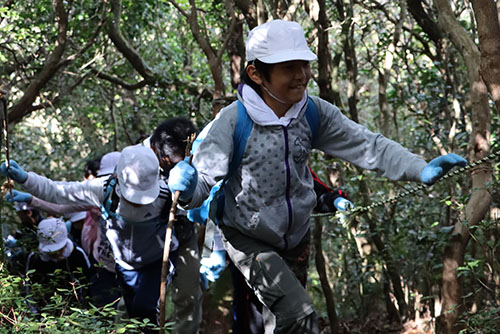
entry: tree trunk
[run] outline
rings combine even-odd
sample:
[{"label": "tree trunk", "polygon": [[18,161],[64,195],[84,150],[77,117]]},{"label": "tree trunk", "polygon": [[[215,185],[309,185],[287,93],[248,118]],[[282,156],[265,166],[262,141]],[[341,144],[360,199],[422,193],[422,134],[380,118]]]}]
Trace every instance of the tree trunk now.
[{"label": "tree trunk", "polygon": [[480,72],[486,84],[495,104],[497,111],[500,111],[500,27],[498,13],[493,0],[473,0],[472,2],[477,23],[481,56]]},{"label": "tree trunk", "polygon": [[325,261],[322,247],[322,243],[323,225],[320,217],[315,217],[315,225],[313,235],[313,239],[315,250],[315,262],[317,271],[320,279],[321,285],[325,298],[327,310],[328,318],[330,322],[330,329],[332,334],[338,333],[339,326],[336,311],[334,294],[330,285],[327,273],[325,266]]},{"label": "tree trunk", "polygon": [[[345,43],[345,60],[347,71],[348,83],[348,87],[347,92],[349,109],[351,117],[354,121],[358,122],[357,101],[357,76],[358,72],[357,63],[356,53],[354,45],[354,28],[350,26]],[[354,14],[353,5],[353,0],[350,0],[347,6],[346,11],[346,18],[351,22]]]},{"label": "tree trunk", "polygon": [[313,17],[313,21],[315,26],[318,31],[317,35],[318,37],[318,48],[317,52],[318,60],[318,72],[317,83],[319,87],[319,96],[329,102],[334,104],[334,92],[332,88],[332,77],[331,79],[332,68],[331,57],[329,48],[330,46],[328,34],[329,34],[328,29],[330,25],[326,12],[327,9],[325,4],[325,0],[318,0],[319,11],[317,17]]},{"label": "tree trunk", "polygon": [[53,50],[45,62],[41,70],[31,82],[24,92],[23,96],[13,105],[9,113],[9,122],[14,123],[19,121],[26,115],[32,111],[32,104],[40,94],[40,92],[43,88],[54,76],[59,68],[59,63],[64,53],[67,40],[68,18],[68,14],[71,8],[72,0],[67,3],[68,9],[64,6],[66,2],[61,0],[54,1],[56,15],[58,35]]},{"label": "tree trunk", "polygon": [[392,42],[388,47],[385,54],[383,66],[379,71],[378,84],[379,82],[379,106],[381,114],[380,121],[380,126],[381,132],[385,137],[397,139],[397,124],[395,114],[391,116],[390,108],[387,99],[387,86],[391,77],[391,72],[393,64],[394,55],[396,51],[396,47],[399,41],[403,24],[406,16],[406,1],[400,1],[401,10],[399,18],[395,27]]},{"label": "tree trunk", "polygon": [[[491,200],[491,196],[487,190],[487,183],[491,181],[491,169],[481,166],[472,172],[472,187],[473,191],[465,211],[465,218],[469,227],[465,227],[461,220],[455,224],[450,243],[443,254],[442,319],[442,329],[444,334],[456,334],[461,330],[458,321],[463,311],[462,296],[462,287],[457,270],[464,262],[465,249],[470,238],[468,228],[477,224],[483,219],[489,207]],[[459,51],[466,64],[469,83],[471,88],[469,96],[472,110],[472,128],[471,141],[469,147],[469,161],[480,159],[489,153],[490,115],[488,103],[487,89],[479,74],[480,54],[478,49],[465,30],[458,22],[452,10],[448,0],[434,0],[439,14],[439,24],[448,34],[452,42]]]}]

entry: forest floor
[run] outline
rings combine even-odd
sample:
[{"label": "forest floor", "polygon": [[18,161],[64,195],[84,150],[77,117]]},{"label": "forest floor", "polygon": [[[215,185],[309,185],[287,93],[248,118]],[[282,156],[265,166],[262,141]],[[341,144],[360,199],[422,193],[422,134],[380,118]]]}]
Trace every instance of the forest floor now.
[{"label": "forest floor", "polygon": [[[431,317],[421,319],[408,321],[402,325],[396,322],[389,323],[383,316],[378,318],[368,318],[362,321],[358,320],[349,322],[340,323],[338,334],[431,334],[435,333],[434,328],[434,319],[430,318]],[[331,334],[329,323],[322,322],[320,332],[322,334]]]}]

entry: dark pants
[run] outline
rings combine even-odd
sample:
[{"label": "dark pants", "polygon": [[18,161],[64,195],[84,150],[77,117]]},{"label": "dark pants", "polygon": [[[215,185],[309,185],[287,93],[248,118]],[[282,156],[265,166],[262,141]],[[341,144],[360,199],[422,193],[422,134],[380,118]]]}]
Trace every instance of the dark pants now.
[{"label": "dark pants", "polygon": [[91,299],[91,303],[97,307],[101,307],[114,302],[115,309],[118,303],[117,300],[121,297],[120,289],[118,286],[118,281],[115,273],[109,271],[102,267],[94,267],[90,279],[91,284],[90,285],[89,292]]},{"label": "dark pants", "polygon": [[[119,283],[121,287],[128,315],[131,318],[147,318],[154,324],[158,324],[159,304],[161,277],[162,258],[157,261],[135,270],[127,270],[117,264],[116,271]],[[171,257],[173,262],[177,255],[177,252],[172,252]],[[173,274],[169,271],[169,277]]]},{"label": "dark pants", "polygon": [[264,333],[264,324],[262,314],[262,304],[249,287],[245,281],[244,277],[230,260],[229,267],[231,272],[233,289],[233,333],[238,334],[260,334]]}]

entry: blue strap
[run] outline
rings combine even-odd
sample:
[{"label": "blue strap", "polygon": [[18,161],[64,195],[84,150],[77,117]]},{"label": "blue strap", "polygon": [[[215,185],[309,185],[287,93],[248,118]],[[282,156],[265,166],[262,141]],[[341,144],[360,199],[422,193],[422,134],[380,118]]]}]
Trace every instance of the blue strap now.
[{"label": "blue strap", "polygon": [[[225,178],[223,179],[222,184],[218,191],[215,193],[214,198],[216,205],[212,206],[211,202],[209,211],[216,214],[210,214],[210,216],[218,224],[218,219],[222,219],[224,204],[224,187],[228,180],[236,171],[241,163],[241,162],[250,133],[253,127],[253,121],[248,114],[243,104],[238,99],[238,116],[233,137],[233,156],[229,165],[228,172]],[[315,104],[309,96],[305,113],[306,119],[310,128],[312,136],[312,145],[314,146],[319,127],[319,115]]]},{"label": "blue strap", "polygon": [[233,174],[234,174],[241,162],[249,136],[253,126],[253,122],[249,116],[243,104],[238,100],[238,116],[236,125],[235,130],[233,136],[233,156],[229,166],[228,174],[225,179],[227,179]]},{"label": "blue strap", "polygon": [[312,144],[314,147],[315,141],[316,141],[319,128],[320,121],[319,120],[319,115],[315,104],[313,100],[309,97],[308,96],[308,100],[307,107],[305,113],[306,118],[312,134]]},{"label": "blue strap", "polygon": [[106,220],[112,217],[116,216],[116,214],[111,211],[112,199],[112,198],[111,194],[115,187],[117,182],[117,178],[112,175],[108,180],[108,185],[107,185],[104,197],[104,203],[100,205],[101,215],[104,220]]}]

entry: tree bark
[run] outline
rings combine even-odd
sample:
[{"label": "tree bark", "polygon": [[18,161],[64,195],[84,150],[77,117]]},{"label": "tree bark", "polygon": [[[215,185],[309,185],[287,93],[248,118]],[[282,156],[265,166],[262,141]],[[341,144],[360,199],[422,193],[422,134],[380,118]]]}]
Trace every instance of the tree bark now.
[{"label": "tree bark", "polygon": [[[457,334],[461,329],[458,323],[460,317],[464,310],[462,299],[462,283],[458,276],[458,268],[463,265],[466,247],[470,238],[468,228],[478,224],[484,217],[490,205],[491,197],[486,187],[491,180],[491,169],[482,166],[472,172],[472,187],[473,191],[465,211],[465,218],[469,227],[466,227],[460,220],[455,224],[450,242],[443,253],[443,277],[442,296],[443,302],[441,319],[443,334]],[[452,42],[459,51],[467,66],[467,72],[470,88],[470,99],[472,111],[472,132],[469,147],[469,159],[472,161],[480,159],[488,154],[490,137],[490,111],[488,105],[487,89],[479,73],[481,56],[477,47],[464,29],[458,22],[452,10],[448,0],[435,0],[435,4],[438,10],[439,18],[438,23],[448,34]]]},{"label": "tree bark", "polygon": [[331,79],[332,69],[331,55],[329,49],[330,45],[329,41],[328,30],[330,23],[326,13],[327,8],[325,4],[325,0],[318,0],[319,12],[317,17],[313,17],[314,24],[317,30],[318,44],[317,57],[318,55],[318,73],[317,82],[319,89],[319,96],[323,99],[332,103],[334,103],[334,92],[332,86],[332,77]]},{"label": "tree bark", "polygon": [[483,79],[486,83],[489,91],[495,104],[497,111],[500,111],[500,29],[499,18],[494,1],[490,0],[473,0],[472,3],[477,24],[481,54],[480,72]]},{"label": "tree bark", "polygon": [[391,116],[391,112],[390,107],[387,101],[387,86],[390,80],[394,57],[401,34],[402,27],[406,17],[406,1],[400,1],[401,10],[399,18],[394,28],[394,32],[392,42],[388,47],[385,54],[383,66],[379,71],[379,76],[378,80],[379,86],[379,106],[381,114],[380,121],[380,125],[381,133],[386,137],[396,139],[398,131],[397,126],[396,116],[395,114]]},{"label": "tree bark", "polygon": [[59,68],[59,63],[64,53],[67,41],[68,15],[72,5],[72,1],[67,2],[67,8],[63,7],[66,1],[60,0],[55,0],[54,3],[57,22],[57,28],[58,34],[55,43],[54,49],[48,57],[41,70],[31,82],[24,92],[23,96],[14,104],[9,113],[9,123],[15,123],[20,121],[23,117],[31,112],[33,103],[39,95],[44,86],[53,78]]},{"label": "tree bark", "polygon": [[[356,51],[354,45],[354,30],[351,23],[354,15],[353,6],[353,0],[349,0],[349,1],[345,9],[345,17],[347,28],[346,37],[344,47],[344,53],[347,72],[348,84],[347,93],[349,110],[352,121],[359,122],[357,107],[357,75],[358,73]],[[339,4],[344,1],[339,0]]]},{"label": "tree bark", "polygon": [[222,56],[228,46],[229,41],[235,29],[237,23],[232,3],[228,0],[225,1],[226,9],[230,16],[230,21],[227,30],[221,35],[225,36],[222,45],[219,50],[215,50],[211,45],[209,37],[204,30],[203,31],[198,22],[198,10],[196,6],[195,0],[190,0],[190,12],[188,13],[179,6],[175,0],[169,0],[180,13],[187,18],[189,26],[194,38],[204,53],[207,58],[210,71],[214,80],[213,103],[212,113],[214,117],[224,105],[226,101],[222,98],[225,96],[225,89],[224,80],[222,72]]},{"label": "tree bark", "polygon": [[315,262],[317,271],[320,279],[321,285],[325,298],[326,306],[327,310],[328,318],[330,322],[330,329],[332,334],[338,333],[339,327],[338,318],[336,313],[335,298],[333,291],[330,285],[328,277],[325,266],[325,257],[323,251],[322,244],[323,224],[320,217],[315,217],[315,222],[313,234],[313,239],[315,250]]}]

